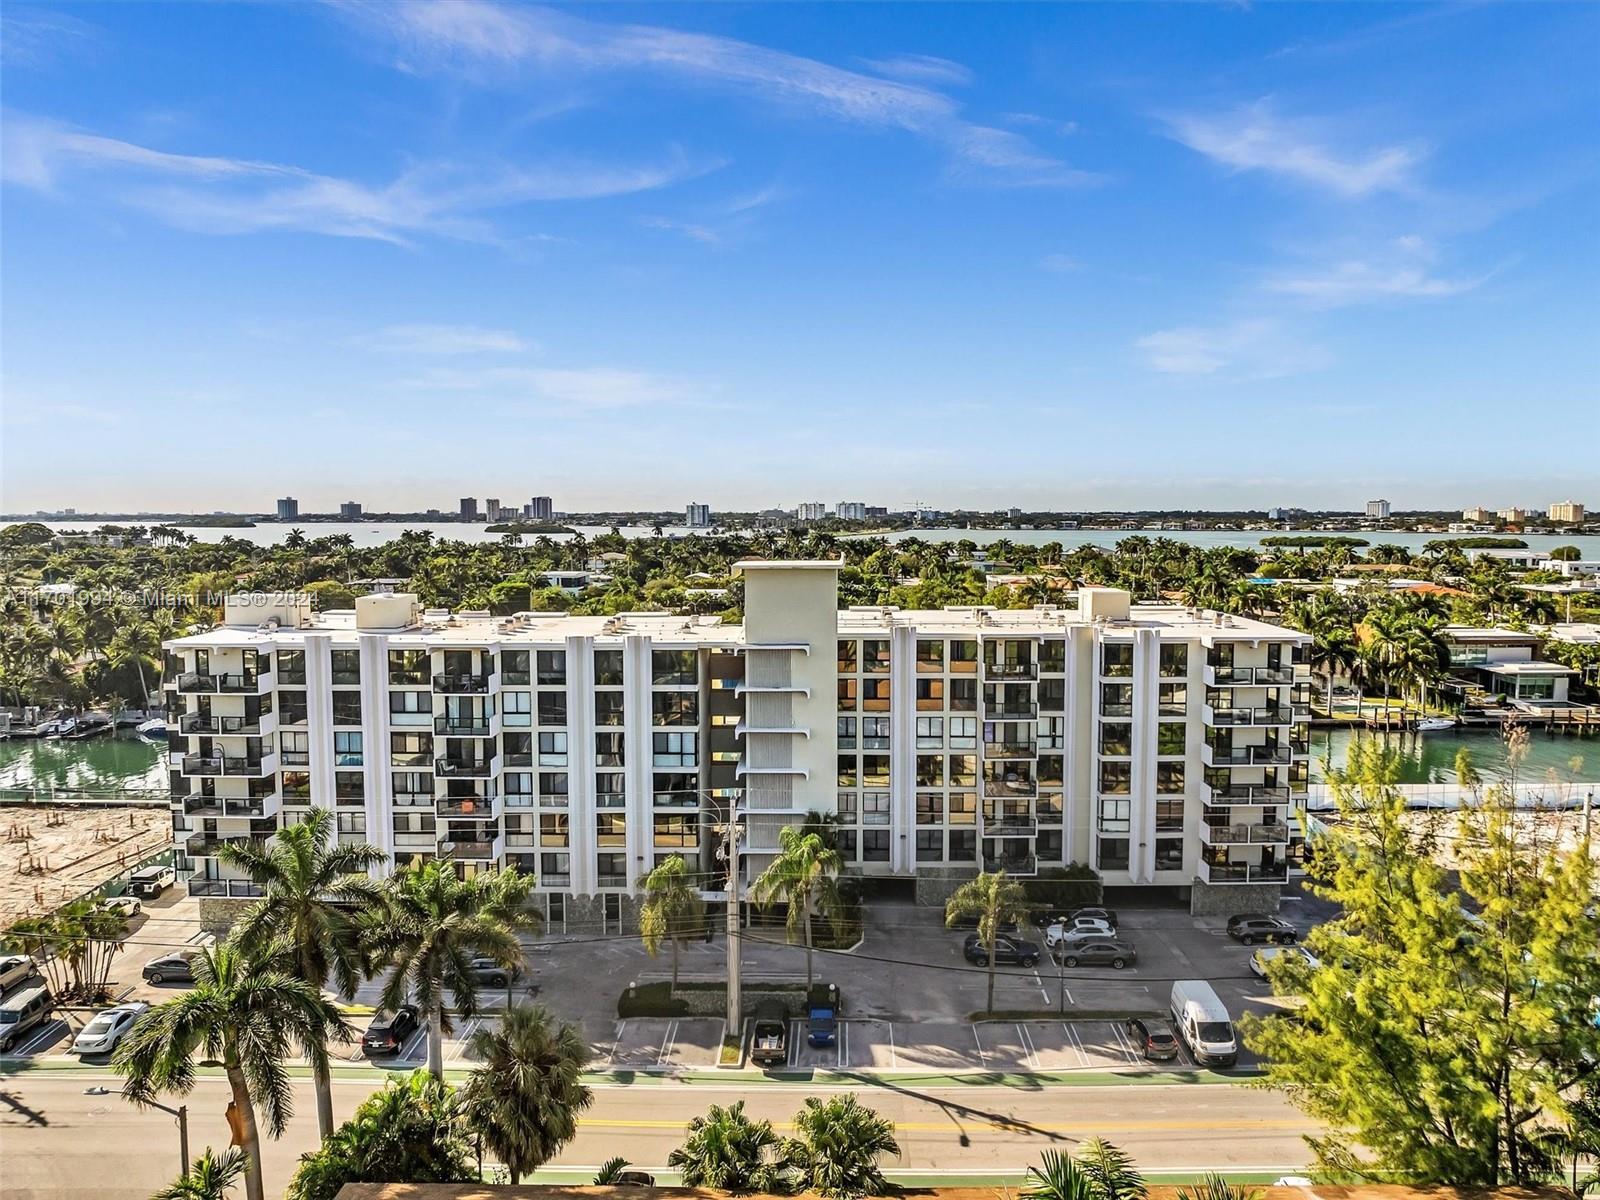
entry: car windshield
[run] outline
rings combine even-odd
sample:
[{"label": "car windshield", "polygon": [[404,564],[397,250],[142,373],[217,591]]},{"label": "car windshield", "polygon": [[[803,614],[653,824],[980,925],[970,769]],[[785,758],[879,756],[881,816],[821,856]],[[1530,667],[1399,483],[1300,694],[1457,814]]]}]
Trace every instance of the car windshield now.
[{"label": "car windshield", "polygon": [[18,1012],[9,1010],[0,1010],[0,1024],[16,1023],[20,1015]]},{"label": "car windshield", "polygon": [[1233,1037],[1231,1026],[1228,1022],[1213,1022],[1199,1022],[1198,1029],[1198,1036],[1201,1041],[1209,1043],[1220,1043],[1232,1041]]},{"label": "car windshield", "polygon": [[114,1024],[114,1018],[109,1015],[101,1015],[93,1019],[84,1029],[81,1036],[98,1035],[107,1032]]}]

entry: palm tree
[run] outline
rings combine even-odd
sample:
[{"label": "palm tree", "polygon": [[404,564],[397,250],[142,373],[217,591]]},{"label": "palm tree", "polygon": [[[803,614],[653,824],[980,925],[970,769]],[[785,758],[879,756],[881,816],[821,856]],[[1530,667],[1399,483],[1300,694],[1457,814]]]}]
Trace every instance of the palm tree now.
[{"label": "palm tree", "polygon": [[861,1103],[853,1094],[841,1094],[825,1100],[809,1096],[794,1121],[799,1137],[790,1141],[788,1151],[789,1166],[799,1173],[801,1187],[824,1196],[846,1200],[886,1194],[890,1188],[877,1164],[880,1156],[900,1154],[892,1123]]},{"label": "palm tree", "polygon": [[618,1186],[625,1182],[624,1177],[632,1163],[622,1156],[614,1156],[602,1164],[593,1181],[593,1186]]},{"label": "palm tree", "polygon": [[1378,609],[1369,613],[1363,624],[1364,648],[1376,667],[1383,686],[1384,702],[1384,726],[1388,726],[1390,719],[1389,706],[1393,681],[1404,656],[1404,629],[1397,615],[1390,610]]},{"label": "palm tree", "polygon": [[639,915],[639,929],[645,949],[651,957],[655,957],[663,940],[670,942],[672,953],[672,989],[675,994],[678,985],[680,943],[704,931],[704,906],[692,884],[687,864],[682,855],[672,855],[652,870],[642,881],[644,896]]},{"label": "palm tree", "polygon": [[1179,1187],[1176,1200],[1254,1200],[1261,1195],[1261,1190],[1233,1183],[1216,1173],[1208,1173],[1202,1184]]},{"label": "palm tree", "polygon": [[1021,1194],[1024,1200],[1099,1200],[1087,1175],[1072,1158],[1058,1150],[1047,1150],[1043,1153],[1040,1167],[1028,1166]]},{"label": "palm tree", "polygon": [[842,865],[840,857],[817,833],[806,833],[790,825],[781,829],[779,853],[751,886],[751,900],[763,908],[779,901],[787,903],[786,931],[791,939],[798,933],[802,934],[806,951],[807,991],[813,984],[813,952],[812,915],[814,911],[833,921],[842,906],[835,879]]},{"label": "palm tree", "polygon": [[[221,862],[240,871],[263,888],[263,897],[247,910],[234,927],[233,936],[246,945],[282,944],[291,950],[280,966],[285,972],[320,989],[332,978],[340,996],[349,1002],[365,974],[360,942],[360,914],[380,910],[385,901],[385,889],[366,872],[386,861],[388,855],[372,846],[337,844],[333,812],[314,806],[300,823],[283,827],[267,846],[240,841],[225,843],[218,855]],[[334,1131],[330,1078],[325,1065],[313,1071],[320,1137],[326,1139]]]},{"label": "palm tree", "polygon": [[264,1200],[257,1109],[258,1103],[269,1135],[280,1138],[292,1113],[292,1088],[285,1062],[295,1051],[325,1063],[328,1038],[353,1041],[353,1029],[316,987],[263,963],[232,943],[201,951],[192,964],[195,980],[193,989],[144,1013],[114,1053],[113,1068],[127,1078],[122,1093],[137,1105],[168,1091],[186,1095],[195,1084],[195,1054],[220,1062],[230,1088],[229,1123],[249,1165],[245,1177],[248,1200]]},{"label": "palm tree", "polygon": [[1003,869],[994,873],[984,872],[960,885],[946,903],[946,925],[951,928],[962,919],[976,918],[978,937],[987,954],[988,994],[986,1011],[993,1011],[995,975],[994,948],[1001,925],[1022,921],[1027,915],[1028,907],[1024,891],[1020,884],[1007,878]]},{"label": "palm tree", "polygon": [[537,916],[525,906],[534,879],[510,868],[459,879],[448,865],[433,860],[392,876],[384,910],[363,916],[364,942],[371,952],[392,966],[382,997],[384,1007],[394,1008],[410,997],[426,1015],[428,1070],[436,1078],[443,1079],[442,1038],[454,1028],[444,1006],[444,989],[453,992],[456,1013],[469,1018],[477,1012],[478,983],[469,966],[473,955],[487,956],[509,969],[519,964],[523,955],[515,933],[536,928]]},{"label": "palm tree", "polygon": [[743,1099],[728,1106],[711,1105],[706,1115],[690,1120],[686,1141],[668,1155],[667,1166],[679,1170],[684,1186],[714,1188],[734,1193],[782,1191],[785,1172],[781,1140],[774,1132],[770,1121],[756,1121],[745,1115]]},{"label": "palm tree", "polygon": [[237,1147],[230,1147],[219,1156],[208,1146],[201,1155],[178,1180],[155,1194],[152,1200],[225,1200],[233,1185],[246,1168],[246,1159]]},{"label": "palm tree", "polygon": [[1028,1200],[1141,1200],[1147,1193],[1145,1182],[1126,1153],[1102,1139],[1094,1138],[1084,1143],[1072,1157],[1053,1150],[1043,1153],[1041,1167],[1029,1167],[1022,1194]]},{"label": "palm tree", "polygon": [[140,687],[140,710],[149,707],[150,692],[145,669],[147,662],[153,666],[158,662],[161,646],[154,624],[139,617],[134,617],[119,627],[108,648],[108,658],[113,667],[124,668],[131,665],[136,669]]},{"label": "palm tree", "polygon": [[509,1172],[512,1185],[548,1161],[576,1134],[577,1114],[593,1102],[592,1092],[579,1081],[591,1052],[581,1035],[571,1024],[557,1023],[543,1008],[527,1007],[508,1009],[497,1030],[480,1029],[469,1042],[469,1053],[482,1061],[462,1092],[463,1108],[469,1122]]}]

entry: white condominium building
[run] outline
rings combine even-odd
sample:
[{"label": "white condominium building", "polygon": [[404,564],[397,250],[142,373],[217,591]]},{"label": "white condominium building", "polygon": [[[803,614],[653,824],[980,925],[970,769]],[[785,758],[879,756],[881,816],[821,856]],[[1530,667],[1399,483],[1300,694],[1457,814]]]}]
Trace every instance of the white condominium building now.
[{"label": "white condominium building", "polygon": [[1577,524],[1583,523],[1585,516],[1585,506],[1579,502],[1568,500],[1549,504],[1547,511],[1547,519],[1554,522]]},{"label": "white condominium building", "polygon": [[795,512],[796,518],[801,521],[821,521],[828,516],[826,504],[819,501],[817,502],[803,502],[797,505]]},{"label": "white condominium building", "polygon": [[867,505],[863,502],[839,501],[836,506],[836,516],[843,520],[865,520],[867,515]]},{"label": "white condominium building", "polygon": [[702,503],[692,503],[686,505],[685,512],[687,525],[692,528],[702,528],[711,526],[711,511],[709,505]]},{"label": "white condominium building", "polygon": [[1108,886],[1180,889],[1204,912],[1271,906],[1298,862],[1307,767],[1307,636],[1255,620],[1167,605],[1131,605],[1123,590],[1083,588],[1076,607],[837,610],[838,562],[745,561],[745,622],[652,613],[600,617],[421,610],[409,594],[361,596],[354,611],[314,614],[299,596],[231,597],[222,628],[167,642],[174,836],[195,870],[189,889],[204,898],[250,896],[214,855],[224,840],[267,837],[317,804],[337,813],[337,837],[376,844],[398,864],[432,856],[470,872],[510,863],[533,873],[553,923],[616,925],[643,875],[666,856],[683,853],[719,889],[725,823],[738,821],[740,861],[750,874],[769,861],[782,827],[828,813],[847,870],[933,903],[981,868],[1028,876],[1073,862],[1094,866]]},{"label": "white condominium building", "polygon": [[1391,516],[1391,502],[1386,499],[1375,499],[1366,501],[1365,510],[1366,518],[1387,519]]}]

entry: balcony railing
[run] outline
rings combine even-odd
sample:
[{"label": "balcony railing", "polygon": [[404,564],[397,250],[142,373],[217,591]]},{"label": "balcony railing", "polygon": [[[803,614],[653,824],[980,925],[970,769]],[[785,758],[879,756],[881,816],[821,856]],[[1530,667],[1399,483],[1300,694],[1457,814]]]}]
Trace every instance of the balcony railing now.
[{"label": "balcony railing", "polygon": [[233,694],[252,693],[259,690],[262,680],[257,674],[211,674],[195,672],[184,672],[177,676],[177,691],[186,694]]},{"label": "balcony railing", "polygon": [[1029,759],[1037,756],[1037,743],[1033,741],[1013,741],[1009,742],[984,742],[984,757],[991,759],[1014,759],[1018,758]]},{"label": "balcony railing", "polygon": [[435,730],[437,735],[459,737],[487,737],[491,735],[491,718],[485,715],[461,714],[439,716],[435,718]]},{"label": "balcony railing", "polygon": [[1295,670],[1292,665],[1275,667],[1269,666],[1259,666],[1254,669],[1254,682],[1258,685],[1266,685],[1289,684],[1295,682]]},{"label": "balcony railing", "polygon": [[198,795],[191,795],[183,798],[183,811],[185,815],[194,816],[223,816],[223,798],[218,796]]},{"label": "balcony railing", "polygon": [[434,766],[436,776],[448,778],[485,778],[490,776],[494,768],[494,759],[473,760],[442,758],[436,760]]},{"label": "balcony railing", "polygon": [[1288,764],[1291,756],[1289,746],[1249,746],[1251,764]]},{"label": "balcony railing", "polygon": [[1225,766],[1246,766],[1252,764],[1251,747],[1222,748],[1214,746],[1209,743],[1202,743],[1202,760],[1212,765]]},{"label": "balcony railing", "polygon": [[[996,701],[985,705],[984,709],[985,715],[993,719],[1020,719],[1031,720],[1037,717],[1037,704],[1030,702],[1006,701]],[[953,705],[951,711],[956,711]]]},{"label": "balcony railing", "polygon": [[1234,785],[1225,787],[1208,787],[1209,803],[1218,804],[1286,804],[1290,798],[1290,789],[1282,786],[1250,785]]},{"label": "balcony railing", "polygon": [[230,817],[247,817],[264,818],[277,807],[264,797],[225,797],[223,801],[224,805],[224,815]]},{"label": "balcony railing", "polygon": [[1202,824],[1202,840],[1214,845],[1233,844],[1288,844],[1290,828],[1286,825],[1273,823],[1238,823],[1226,824],[1207,821]]},{"label": "balcony railing", "polygon": [[1213,884],[1247,883],[1251,882],[1270,883],[1281,883],[1288,879],[1287,863],[1263,864],[1244,864],[1240,863],[1210,864],[1202,860],[1199,869],[1202,879]]},{"label": "balcony railing", "polygon": [[474,795],[472,796],[448,796],[436,798],[435,807],[436,815],[440,817],[463,818],[483,818],[493,816],[497,801],[490,795]]},{"label": "balcony railing", "polygon": [[222,847],[229,844],[246,845],[258,847],[264,846],[267,841],[267,835],[240,835],[234,836],[210,835],[201,833],[191,836],[185,842],[185,854],[190,857],[214,857]]},{"label": "balcony railing", "polygon": [[473,673],[441,673],[433,676],[433,687],[436,692],[447,694],[486,694],[489,689],[489,678],[487,674]]},{"label": "balcony railing", "polygon": [[264,890],[260,885],[248,880],[221,880],[192,877],[187,881],[187,892],[192,897],[258,898],[264,895]]},{"label": "balcony railing", "polygon": [[261,731],[261,719],[236,716],[221,716],[214,714],[190,713],[179,717],[179,731],[186,735],[214,735],[221,736],[244,735],[259,735]]},{"label": "balcony railing", "polygon": [[498,840],[477,840],[465,841],[457,839],[439,842],[440,857],[453,861],[480,861],[491,860],[498,856],[499,844]]},{"label": "balcony railing", "polygon": [[1032,680],[1038,678],[1038,667],[1036,663],[1017,661],[992,661],[985,663],[985,677],[992,679],[1017,680]]},{"label": "balcony railing", "polygon": [[982,870],[989,873],[1004,870],[1007,875],[1013,877],[1032,876],[1037,873],[1037,861],[1034,855],[984,854],[982,858]]},{"label": "balcony railing", "polygon": [[1034,797],[1037,793],[1037,780],[1031,779],[985,779],[984,784],[984,795],[990,797]]},{"label": "balcony railing", "polygon": [[1247,707],[1218,708],[1206,705],[1203,710],[1205,723],[1214,726],[1264,726],[1293,724],[1290,706],[1278,705]]},{"label": "balcony railing", "polygon": [[204,756],[196,754],[185,756],[182,761],[182,771],[184,775],[205,777],[212,776],[260,777],[274,767],[271,756],[253,758],[228,756]]}]

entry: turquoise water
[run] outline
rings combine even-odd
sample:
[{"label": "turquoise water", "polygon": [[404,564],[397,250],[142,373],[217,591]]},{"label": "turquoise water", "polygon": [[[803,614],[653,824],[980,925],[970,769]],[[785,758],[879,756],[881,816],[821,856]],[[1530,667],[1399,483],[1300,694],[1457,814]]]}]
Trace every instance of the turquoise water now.
[{"label": "turquoise water", "polygon": [[21,739],[0,742],[0,788],[47,788],[95,791],[138,790],[164,791],[168,786],[167,770],[162,760],[166,743],[154,744],[128,732],[121,732],[112,736],[80,741]]},{"label": "turquoise water", "polygon": [[[1401,783],[1456,783],[1455,761],[1458,750],[1465,748],[1471,752],[1475,768],[1486,778],[1504,778],[1509,770],[1504,742],[1497,731],[1476,731],[1387,734],[1388,744],[1400,752]],[[1548,734],[1531,730],[1527,756],[1518,768],[1518,779],[1526,784],[1546,781],[1553,770],[1560,781],[1600,782],[1600,738]],[[1325,759],[1335,768],[1344,764],[1350,743],[1357,737],[1379,739],[1386,736],[1376,731],[1337,729],[1313,729],[1310,737],[1313,781],[1323,780]]]}]

